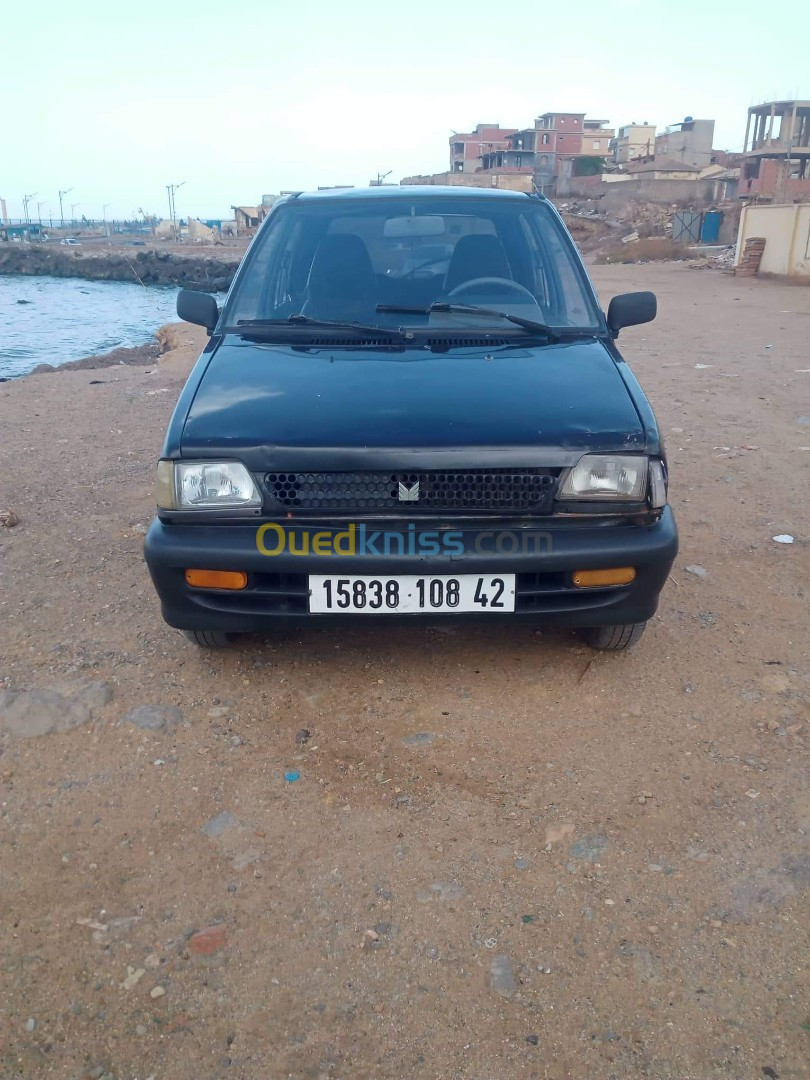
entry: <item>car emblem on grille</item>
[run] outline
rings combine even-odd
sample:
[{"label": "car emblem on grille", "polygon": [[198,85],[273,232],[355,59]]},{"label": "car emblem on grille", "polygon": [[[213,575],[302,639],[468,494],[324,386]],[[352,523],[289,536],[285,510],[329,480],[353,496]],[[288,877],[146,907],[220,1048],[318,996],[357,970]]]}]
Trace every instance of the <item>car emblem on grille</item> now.
[{"label": "car emblem on grille", "polygon": [[398,500],[404,502],[415,502],[419,500],[420,488],[420,484],[417,480],[413,485],[409,486],[400,481],[398,484]]}]

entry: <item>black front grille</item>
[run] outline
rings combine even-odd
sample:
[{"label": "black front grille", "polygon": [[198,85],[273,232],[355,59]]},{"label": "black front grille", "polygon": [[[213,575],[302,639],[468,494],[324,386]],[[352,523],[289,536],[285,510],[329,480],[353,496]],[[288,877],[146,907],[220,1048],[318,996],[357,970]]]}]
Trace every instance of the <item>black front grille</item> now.
[{"label": "black front grille", "polygon": [[411,513],[426,512],[438,513],[450,510],[551,513],[558,471],[545,469],[491,469],[414,472],[279,472],[265,474],[266,491],[273,500],[288,508],[303,510],[379,511]]}]

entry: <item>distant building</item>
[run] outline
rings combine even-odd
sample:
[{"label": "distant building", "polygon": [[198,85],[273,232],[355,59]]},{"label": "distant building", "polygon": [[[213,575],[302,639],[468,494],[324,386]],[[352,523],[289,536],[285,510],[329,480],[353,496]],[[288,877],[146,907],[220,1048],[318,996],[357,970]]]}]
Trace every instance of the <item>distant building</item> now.
[{"label": "distant building", "polygon": [[230,206],[234,212],[235,222],[235,229],[236,235],[240,235],[259,226],[261,218],[261,208],[257,206]]},{"label": "distant building", "polygon": [[508,137],[517,130],[513,128],[501,128],[499,124],[479,123],[471,133],[454,133],[450,138],[450,170],[454,172],[474,172],[481,167],[481,159],[484,154],[508,148]]},{"label": "distant building", "polygon": [[610,141],[615,133],[605,127],[607,120],[585,120],[585,113],[544,113],[535,120],[533,127],[515,130],[507,138],[507,146],[482,153],[481,168],[484,172],[510,172],[532,174],[537,187],[547,191],[552,189],[557,176],[578,175],[583,158],[603,158],[608,154]]},{"label": "distant building", "polygon": [[655,137],[654,157],[678,161],[683,164],[702,167],[712,163],[712,147],[714,132],[714,120],[698,119],[687,116],[683,121],[668,126],[664,132]]},{"label": "distant building", "polygon": [[738,195],[783,203],[810,199],[810,100],[790,100],[770,102],[749,108]]},{"label": "distant building", "polygon": [[647,123],[639,124],[633,123],[619,127],[617,136],[611,140],[610,148],[614,162],[620,164],[639,159],[652,157],[655,151],[656,126]]},{"label": "distant building", "polygon": [[16,224],[3,224],[0,228],[0,241],[17,242],[24,242],[41,241],[47,238],[45,227],[38,223],[28,222]]}]

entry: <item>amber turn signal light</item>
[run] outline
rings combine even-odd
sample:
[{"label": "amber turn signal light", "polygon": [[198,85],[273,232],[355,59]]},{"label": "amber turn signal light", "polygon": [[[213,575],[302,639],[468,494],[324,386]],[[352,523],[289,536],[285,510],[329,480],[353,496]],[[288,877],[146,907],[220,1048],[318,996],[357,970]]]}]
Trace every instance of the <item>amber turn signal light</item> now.
[{"label": "amber turn signal light", "polygon": [[636,570],[631,567],[618,568],[601,570],[584,570],[574,572],[572,579],[575,586],[582,588],[605,586],[627,585],[636,578]]},{"label": "amber turn signal light", "polygon": [[243,572],[194,569],[186,569],[185,574],[186,583],[190,586],[198,588],[212,588],[234,590],[240,590],[245,588],[247,584],[247,574]]}]

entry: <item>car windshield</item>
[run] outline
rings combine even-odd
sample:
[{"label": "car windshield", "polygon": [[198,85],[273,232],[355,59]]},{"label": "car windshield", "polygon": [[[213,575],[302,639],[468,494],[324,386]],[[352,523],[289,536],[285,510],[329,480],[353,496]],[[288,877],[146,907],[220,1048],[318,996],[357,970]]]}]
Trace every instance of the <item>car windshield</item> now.
[{"label": "car windshield", "polygon": [[[250,321],[282,322],[300,314],[314,320],[363,323],[366,327],[467,327],[475,329],[510,326],[496,313],[503,312],[555,328],[596,329],[600,325],[597,305],[583,267],[558,217],[546,202],[525,197],[465,196],[294,199],[277,207],[256,237],[223,311],[223,326],[236,328]],[[447,305],[465,307],[464,311],[447,311]],[[486,313],[471,312],[474,307],[486,308]],[[435,303],[443,310],[429,310]]]}]

